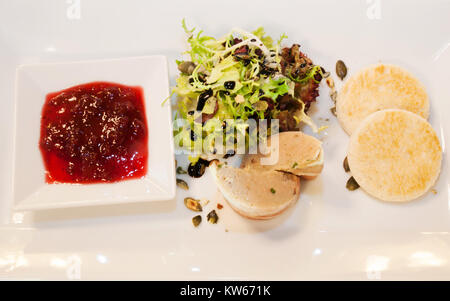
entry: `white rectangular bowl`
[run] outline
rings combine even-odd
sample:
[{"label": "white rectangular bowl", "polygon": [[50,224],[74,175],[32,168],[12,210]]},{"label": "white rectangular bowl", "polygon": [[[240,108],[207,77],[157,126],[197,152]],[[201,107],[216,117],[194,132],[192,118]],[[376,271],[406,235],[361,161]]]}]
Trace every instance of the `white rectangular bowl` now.
[{"label": "white rectangular bowl", "polygon": [[[33,210],[127,203],[133,202],[169,200],[175,198],[175,185],[171,112],[170,104],[162,105],[163,100],[169,96],[167,61],[165,56],[132,57],[131,58],[61,63],[22,65],[17,69],[16,86],[16,114],[13,200],[15,210]],[[149,133],[148,146],[149,153],[147,174],[142,178],[110,183],[79,185],[81,184],[49,184],[45,182],[45,171],[39,148],[40,125],[42,108],[48,93],[65,89],[77,85],[96,81],[113,82],[133,86],[143,87]]]}]

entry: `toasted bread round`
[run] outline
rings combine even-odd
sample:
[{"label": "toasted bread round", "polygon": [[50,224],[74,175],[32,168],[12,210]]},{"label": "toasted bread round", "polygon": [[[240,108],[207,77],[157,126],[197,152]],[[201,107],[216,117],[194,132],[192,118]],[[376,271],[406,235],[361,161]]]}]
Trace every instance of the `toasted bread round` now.
[{"label": "toasted bread round", "polygon": [[390,109],[374,113],[365,119],[351,137],[348,152],[348,162],[352,175],[361,187],[372,196],[385,201],[396,202],[405,202],[418,198],[427,192],[435,182],[440,172],[442,156],[442,152],[439,140],[435,132],[429,123],[421,117],[408,111],[396,109]]},{"label": "toasted bread round", "polygon": [[383,109],[403,109],[418,114],[427,120],[429,113],[429,102],[428,97],[422,84],[412,75],[407,71],[397,66],[381,64],[377,64],[364,69],[349,79],[338,94],[336,105],[336,111],[337,117],[344,130],[350,135],[354,132],[360,123],[370,114]]},{"label": "toasted bread round", "polygon": [[[323,151],[321,141],[313,137],[298,131],[293,132],[284,132],[271,136],[268,141],[268,154],[262,154],[262,153],[247,155],[242,159],[241,168],[254,169],[273,170],[287,172],[310,180],[320,174],[323,168]],[[278,156],[275,154],[278,150]],[[273,156],[273,160],[269,159]],[[278,143],[274,142],[278,140]]]},{"label": "toasted bread round", "polygon": [[259,170],[235,168],[230,166],[214,163],[209,167],[214,176],[217,185],[225,198],[233,209],[242,216],[253,219],[268,219],[278,215],[298,200],[300,192],[300,179],[293,175],[275,171],[263,171]]}]

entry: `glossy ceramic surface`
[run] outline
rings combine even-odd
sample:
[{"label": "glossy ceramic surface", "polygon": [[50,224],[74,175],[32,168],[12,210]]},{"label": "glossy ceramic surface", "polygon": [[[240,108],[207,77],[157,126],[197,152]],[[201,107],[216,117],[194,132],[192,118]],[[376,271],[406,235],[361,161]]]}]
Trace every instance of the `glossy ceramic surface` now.
[{"label": "glossy ceramic surface", "polygon": [[[1,98],[0,123],[0,211],[0,278],[15,279],[334,279],[382,280],[399,279],[450,279],[450,198],[449,165],[446,146],[450,132],[450,91],[448,83],[450,76],[450,4],[448,0],[426,1],[385,1],[381,0],[327,1],[279,1],[262,5],[260,1],[231,1],[222,2],[200,1],[24,1],[0,1],[0,94]],[[411,71],[424,83],[430,96],[431,110],[430,122],[437,131],[444,150],[442,172],[433,192],[411,203],[400,205],[382,203],[371,198],[362,191],[348,192],[345,187],[347,176],[341,166],[349,139],[329,110],[332,105],[326,85],[322,85],[320,101],[311,112],[315,121],[330,127],[318,136],[324,143],[326,161],[322,175],[313,181],[303,183],[301,196],[296,206],[278,218],[270,221],[249,221],[235,214],[221,198],[208,172],[196,181],[182,175],[191,188],[188,192],[178,190],[174,201],[47,210],[33,213],[29,211],[12,211],[13,203],[13,126],[15,69],[21,64],[101,59],[160,54],[168,56],[170,77],[172,85],[177,74],[175,61],[186,48],[185,36],[181,28],[182,17],[187,17],[187,22],[217,36],[236,26],[251,30],[262,25],[274,37],[282,33],[289,34],[288,43],[297,42],[314,61],[334,73],[335,62],[341,58],[348,66],[350,75],[363,67],[376,62],[395,63]],[[194,214],[185,208],[182,201],[186,195],[211,200],[205,208],[207,214],[219,201],[225,207],[218,211],[220,219],[216,226],[203,222],[199,228],[194,228],[190,221]],[[186,158],[178,157],[179,165],[187,166]],[[334,75],[339,89],[342,83]]]}]

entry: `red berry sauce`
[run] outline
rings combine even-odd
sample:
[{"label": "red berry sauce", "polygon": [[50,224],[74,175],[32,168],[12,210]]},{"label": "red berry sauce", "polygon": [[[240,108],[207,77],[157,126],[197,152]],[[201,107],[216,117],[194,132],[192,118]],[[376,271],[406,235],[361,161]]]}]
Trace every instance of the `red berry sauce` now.
[{"label": "red berry sauce", "polygon": [[126,86],[119,84],[104,82],[93,82],[72,87],[61,91],[48,94],[42,112],[41,123],[40,148],[46,169],[46,183],[87,183],[114,182],[126,179],[142,177],[147,173],[148,145],[148,135],[143,92],[142,88]]}]

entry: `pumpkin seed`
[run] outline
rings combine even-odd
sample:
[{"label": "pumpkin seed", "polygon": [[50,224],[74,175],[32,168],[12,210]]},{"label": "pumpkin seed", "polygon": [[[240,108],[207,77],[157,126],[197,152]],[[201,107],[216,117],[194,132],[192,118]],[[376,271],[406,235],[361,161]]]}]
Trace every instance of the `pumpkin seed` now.
[{"label": "pumpkin seed", "polygon": [[187,174],[187,170],[186,172],[180,165],[178,168],[177,166],[176,173],[179,174]]},{"label": "pumpkin seed", "polygon": [[202,220],[202,217],[200,215],[196,215],[198,216],[194,216],[192,219],[192,222],[195,227],[198,227]]},{"label": "pumpkin seed", "polygon": [[347,68],[345,64],[342,60],[338,60],[336,64],[336,73],[341,80],[343,80],[347,74]]},{"label": "pumpkin seed", "polygon": [[184,61],[178,65],[178,70],[183,73],[190,75],[191,75],[196,67],[195,63],[194,63],[190,61]]},{"label": "pumpkin seed", "polygon": [[184,200],[184,203],[187,208],[193,211],[200,212],[202,212],[202,207],[199,201],[199,200],[194,199],[190,197],[186,197]]},{"label": "pumpkin seed", "polygon": [[208,213],[207,218],[208,222],[212,224],[216,224],[217,223],[219,218],[215,210],[212,210],[212,211]]},{"label": "pumpkin seed", "polygon": [[353,191],[359,188],[360,187],[358,183],[356,181],[353,176],[351,177],[350,177],[346,184],[346,188],[351,191]]},{"label": "pumpkin seed", "polygon": [[346,156],[343,162],[343,167],[345,171],[345,172],[349,172],[350,170],[348,163],[348,160]]},{"label": "pumpkin seed", "polygon": [[337,116],[336,111],[336,107],[332,107],[330,110],[333,115],[336,116]]},{"label": "pumpkin seed", "polygon": [[177,178],[176,181],[177,186],[182,189],[187,190],[189,190],[189,186],[188,185],[184,180],[180,179]]},{"label": "pumpkin seed", "polygon": [[253,108],[258,111],[265,111],[268,107],[268,103],[265,101],[258,101],[252,105]]}]

